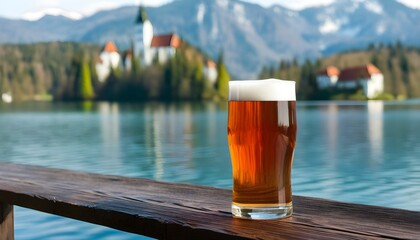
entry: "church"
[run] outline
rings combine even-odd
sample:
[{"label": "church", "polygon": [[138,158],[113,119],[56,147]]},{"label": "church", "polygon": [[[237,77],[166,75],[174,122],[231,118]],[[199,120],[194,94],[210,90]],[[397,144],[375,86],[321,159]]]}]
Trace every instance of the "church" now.
[{"label": "church", "polygon": [[[135,31],[134,36],[133,49],[126,51],[122,58],[114,43],[110,41],[106,43],[103,47],[96,63],[96,69],[99,82],[105,82],[111,72],[111,68],[116,68],[121,67],[128,72],[132,66],[132,57],[134,56],[139,58],[142,65],[147,66],[151,65],[154,59],[158,60],[160,64],[164,64],[175,55],[178,49],[180,49],[182,42],[181,38],[175,33],[164,34],[155,36],[153,26],[147,15],[145,8],[140,5],[138,14],[135,21]],[[211,59],[203,59],[203,72],[207,80],[214,84],[215,84],[218,75],[216,64]]]},{"label": "church", "polygon": [[158,59],[160,63],[164,63],[168,60],[175,55],[177,47],[179,48],[181,41],[178,35],[173,33],[161,35],[154,35],[153,26],[148,17],[144,7],[140,6],[139,13],[136,20],[136,26],[134,52],[137,56],[142,56],[142,63],[145,65],[150,65],[155,57]]}]

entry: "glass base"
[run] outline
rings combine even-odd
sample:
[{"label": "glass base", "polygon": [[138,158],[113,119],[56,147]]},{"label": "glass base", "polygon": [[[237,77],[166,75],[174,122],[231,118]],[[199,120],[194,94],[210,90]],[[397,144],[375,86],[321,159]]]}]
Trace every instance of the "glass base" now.
[{"label": "glass base", "polygon": [[258,207],[252,206],[241,206],[235,205],[233,202],[232,207],[232,213],[234,217],[250,219],[257,219],[261,220],[268,219],[274,219],[285,218],[291,216],[293,211],[293,208],[291,203],[287,205],[279,206],[264,206]]}]

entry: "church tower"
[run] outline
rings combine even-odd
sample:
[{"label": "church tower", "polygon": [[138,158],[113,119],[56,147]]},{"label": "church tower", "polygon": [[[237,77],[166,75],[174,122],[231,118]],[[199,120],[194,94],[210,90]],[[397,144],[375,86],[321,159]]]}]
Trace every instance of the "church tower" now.
[{"label": "church tower", "polygon": [[140,5],[138,15],[136,19],[135,34],[134,53],[139,56],[143,55],[141,59],[142,59],[142,63],[146,65],[150,65],[152,61],[151,45],[153,37],[153,27],[151,23],[148,18],[145,8]]}]

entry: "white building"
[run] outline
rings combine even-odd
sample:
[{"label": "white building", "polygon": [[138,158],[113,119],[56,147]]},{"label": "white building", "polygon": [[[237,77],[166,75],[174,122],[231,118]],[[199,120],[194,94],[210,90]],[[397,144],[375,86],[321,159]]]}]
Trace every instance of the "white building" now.
[{"label": "white building", "polygon": [[384,88],[384,79],[383,75],[379,69],[372,64],[368,64],[361,66],[353,67],[344,69],[340,71],[339,69],[333,66],[330,66],[323,70],[318,73],[317,78],[317,84],[319,89],[326,89],[330,88],[335,87],[339,89],[353,89],[362,88],[364,95],[369,98],[372,98],[383,92]]},{"label": "white building", "polygon": [[206,78],[210,83],[214,84],[216,83],[217,75],[218,75],[216,63],[210,60],[209,59],[206,63],[205,68],[204,66],[204,71],[203,71]]},{"label": "white building", "polygon": [[136,21],[135,37],[134,50],[134,54],[137,56],[142,56],[141,60],[144,65],[150,65],[152,61],[153,57],[151,53],[151,45],[153,37],[153,26],[149,20],[145,10],[143,6],[140,6],[138,15]]},{"label": "white building", "polygon": [[181,41],[179,37],[175,34],[157,35],[155,37],[152,24],[148,18],[145,9],[141,6],[138,14],[136,22],[135,39],[135,51],[136,56],[141,56],[142,64],[146,65],[150,65],[156,56],[158,58],[160,63],[164,63],[169,59],[176,53],[176,49],[180,46]]},{"label": "white building", "polygon": [[[147,14],[144,7],[140,6],[138,15],[136,20],[136,24],[134,48],[134,54],[141,59],[141,64],[146,65],[152,65],[153,59],[157,58],[161,64],[165,63],[175,55],[177,50],[181,47],[182,41],[178,35],[174,33],[159,35],[154,35],[154,32],[152,24],[148,18]],[[210,60],[204,62],[204,67],[203,71],[205,76],[210,82],[215,83],[217,76],[217,71],[216,64]]]},{"label": "white building", "polygon": [[12,97],[11,93],[3,93],[1,96],[2,101],[6,103],[11,103],[13,101],[13,97]]},{"label": "white building", "polygon": [[118,50],[113,42],[107,42],[102,49],[95,66],[99,82],[104,82],[107,78],[111,72],[111,68],[116,68],[119,66],[121,58],[119,52],[118,54]]},{"label": "white building", "polygon": [[372,64],[367,64],[367,65],[349,68],[342,70],[340,74],[339,79],[337,83],[337,88],[342,89],[355,89],[361,87],[365,96],[369,98],[372,98],[383,92],[384,88],[384,78],[382,73],[377,67]]},{"label": "white building", "polygon": [[330,66],[325,69],[319,72],[316,79],[317,81],[318,90],[319,89],[324,89],[328,88],[333,87],[335,86],[338,80],[340,74],[340,70],[337,68],[333,66]]},{"label": "white building", "polygon": [[175,34],[168,34],[164,35],[154,36],[151,43],[150,50],[151,55],[152,59],[156,57],[158,58],[159,62],[160,63],[164,63],[168,61],[171,57],[175,55],[176,51],[176,50],[180,45],[181,41],[179,37]]}]

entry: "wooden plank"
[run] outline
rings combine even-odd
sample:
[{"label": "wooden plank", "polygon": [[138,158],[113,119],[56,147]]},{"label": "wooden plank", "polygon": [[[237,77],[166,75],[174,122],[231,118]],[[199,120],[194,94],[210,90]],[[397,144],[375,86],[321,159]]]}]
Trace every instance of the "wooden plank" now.
[{"label": "wooden plank", "polygon": [[14,216],[13,207],[14,206],[3,203],[0,200],[0,240],[13,240],[14,238]]},{"label": "wooden plank", "polygon": [[343,203],[313,198],[294,196],[294,215],[290,218],[279,220],[253,221],[232,218],[230,213],[231,191],[209,187],[158,182],[145,179],[138,179],[83,173],[71,171],[5,163],[0,163],[0,201],[45,212],[111,227],[117,229],[161,239],[303,239],[340,239],[344,238],[361,239],[378,239],[382,238],[405,239],[418,239],[420,235],[420,212],[402,210],[371,206]]}]

